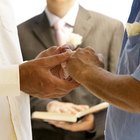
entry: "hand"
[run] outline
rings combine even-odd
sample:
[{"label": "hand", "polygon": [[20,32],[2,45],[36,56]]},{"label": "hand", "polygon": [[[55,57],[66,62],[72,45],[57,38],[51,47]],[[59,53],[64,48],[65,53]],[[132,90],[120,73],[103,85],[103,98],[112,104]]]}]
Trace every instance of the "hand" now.
[{"label": "hand", "polygon": [[[64,45],[60,47],[55,46],[48,49],[46,53],[46,51],[41,52],[36,58],[40,58],[49,56],[57,54],[63,53],[67,51],[71,52],[70,48],[69,50],[69,45]],[[55,66],[57,67],[51,69],[51,71],[53,74],[54,75],[60,78],[61,79],[68,79],[66,78],[67,76],[66,75],[65,64],[66,66],[65,62],[60,65]],[[70,79],[71,80],[69,77],[68,81]]]},{"label": "hand", "polygon": [[[52,46],[54,47],[50,47],[49,50],[48,48],[46,52],[46,50],[41,52],[36,58],[36,59],[40,58],[54,55],[66,52],[66,49],[62,46],[63,47]],[[54,67],[55,68],[50,69],[51,73],[57,77],[61,78],[59,79],[64,79],[64,72],[62,67],[61,64]],[[69,51],[68,49],[67,51]]]},{"label": "hand", "polygon": [[47,110],[50,112],[55,112],[64,113],[75,114],[79,112],[89,108],[89,106],[85,105],[78,105],[71,103],[62,102],[56,101],[51,101],[47,106]]},{"label": "hand", "polygon": [[88,71],[86,70],[91,69],[95,67],[104,67],[103,60],[103,56],[100,54],[96,54],[94,50],[91,48],[88,47],[84,48],[79,48],[74,52],[73,53],[70,58],[67,62],[67,66],[66,66],[69,73],[72,78],[77,81],[80,82],[80,78],[84,78],[85,77],[81,75],[83,75]]},{"label": "hand", "polygon": [[46,50],[48,51],[45,50],[41,52],[41,53],[37,55],[36,59],[44,57],[46,57],[58,54],[66,52],[68,49],[68,48],[62,46],[62,47],[53,46],[48,49]]},{"label": "hand", "polygon": [[66,130],[75,132],[82,131],[89,131],[94,129],[95,128],[94,115],[92,114],[90,114],[86,116],[82,119],[76,123],[61,122],[57,121],[48,121],[49,124],[50,122],[50,124],[55,126],[56,127],[61,128]]},{"label": "hand", "polygon": [[[76,88],[79,85],[74,81],[69,81],[61,79],[60,79],[59,75],[60,71],[57,68],[57,66],[64,62],[70,57],[70,53],[67,51],[63,53],[59,54],[59,51],[62,49],[60,48],[53,47],[45,51],[38,55],[36,59],[32,60],[22,64],[19,66],[20,78],[20,82],[21,90],[31,95],[32,96],[44,98],[54,98],[63,96],[67,94],[72,90]],[[55,74],[52,71],[54,68]]]}]

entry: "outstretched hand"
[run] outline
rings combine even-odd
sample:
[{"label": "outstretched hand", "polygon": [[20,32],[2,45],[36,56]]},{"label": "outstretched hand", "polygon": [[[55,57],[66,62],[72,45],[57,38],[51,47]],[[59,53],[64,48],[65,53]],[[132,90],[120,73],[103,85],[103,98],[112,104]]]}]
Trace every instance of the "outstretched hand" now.
[{"label": "outstretched hand", "polygon": [[96,54],[94,50],[91,48],[87,47],[85,48],[79,48],[73,53],[72,54],[70,58],[67,62],[67,70],[72,78],[77,81],[77,82],[82,83],[82,80],[84,80],[85,76],[82,76],[86,74],[87,77],[88,73],[88,70],[91,69],[92,71],[92,68],[97,67],[104,67],[103,58],[104,57],[100,54]]},{"label": "outstretched hand", "polygon": [[60,73],[62,73],[61,70],[61,68],[58,66],[62,65],[60,64],[68,60],[71,54],[70,54],[68,50],[66,52],[62,53],[61,54],[63,48],[52,47],[47,50],[40,53],[36,58],[36,59],[28,61],[29,62],[24,63],[19,66],[20,76],[20,80],[21,90],[31,95],[32,96],[44,98],[54,98],[63,96],[67,94],[72,90],[76,88],[79,84],[72,80],[70,81],[62,79]]}]

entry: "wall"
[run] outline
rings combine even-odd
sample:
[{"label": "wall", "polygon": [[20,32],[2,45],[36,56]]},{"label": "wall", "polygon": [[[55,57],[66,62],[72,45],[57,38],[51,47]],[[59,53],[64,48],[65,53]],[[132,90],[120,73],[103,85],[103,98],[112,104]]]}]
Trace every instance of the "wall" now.
[{"label": "wall", "polygon": [[[130,8],[132,1],[133,0],[79,0],[81,4],[82,5],[86,8],[92,10],[100,12],[112,17],[116,18],[120,20],[125,24],[127,20],[128,15],[129,15]],[[16,19],[16,23],[18,24],[40,13],[44,10],[45,6],[46,0],[11,0],[13,5]]]}]

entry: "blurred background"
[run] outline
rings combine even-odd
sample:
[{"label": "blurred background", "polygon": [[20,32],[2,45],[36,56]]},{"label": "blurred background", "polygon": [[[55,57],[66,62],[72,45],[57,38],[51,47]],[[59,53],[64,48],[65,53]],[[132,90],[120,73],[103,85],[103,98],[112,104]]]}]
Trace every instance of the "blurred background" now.
[{"label": "blurred background", "polygon": [[[111,17],[113,17],[120,20],[125,24],[127,20],[127,18],[129,14],[132,2],[132,0],[79,0],[82,6],[88,9],[95,11],[100,12]],[[16,23],[18,24],[42,12],[43,12],[44,8],[45,8],[46,0],[12,0],[13,8],[14,6],[14,11],[16,19]]]}]

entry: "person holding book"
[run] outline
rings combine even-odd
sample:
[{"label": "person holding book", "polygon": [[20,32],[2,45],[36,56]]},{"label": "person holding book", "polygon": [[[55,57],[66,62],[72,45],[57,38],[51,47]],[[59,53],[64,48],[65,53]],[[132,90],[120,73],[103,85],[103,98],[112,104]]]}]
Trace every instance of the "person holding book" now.
[{"label": "person holding book", "polygon": [[[113,74],[107,71],[101,67],[102,63],[97,56],[94,50],[90,48],[78,49],[71,57],[67,64],[67,69],[71,77],[80,83],[95,95],[102,99],[107,101],[111,104],[108,110],[107,117],[105,133],[106,140],[139,140],[140,136],[139,129],[140,131],[140,101],[139,103],[140,95],[140,0],[134,0],[133,2],[132,9],[129,20],[129,21],[133,23],[128,23],[126,27],[126,31],[128,38],[125,44],[122,48],[122,53],[120,57],[120,61],[118,67],[117,74]],[[84,78],[80,76],[84,74]]]},{"label": "person holding book", "polygon": [[[41,51],[47,49],[51,46],[58,45],[58,46],[67,43],[64,37],[68,37],[72,33],[79,34],[82,38],[82,42],[80,47],[90,46],[103,55],[105,60],[105,68],[111,72],[115,72],[115,68],[117,63],[122,40],[123,32],[123,26],[121,22],[101,14],[87,10],[80,6],[77,0],[46,0],[47,4],[45,10],[42,14],[38,15],[19,25],[18,28],[19,35],[21,47],[22,52],[24,60],[29,60],[34,58]],[[89,136],[92,136],[92,133],[89,133],[89,129],[90,130],[96,131],[96,138],[94,135],[91,139],[103,139],[104,135],[104,126],[106,114],[106,109],[94,115],[93,114],[88,116],[79,122],[81,127],[77,127],[76,132],[64,130],[55,127],[45,122],[41,121],[32,120],[33,138],[35,140],[45,139],[54,140],[87,140]],[[37,111],[49,111],[64,112],[75,113],[86,108],[91,106],[96,105],[102,102],[101,100],[93,95],[87,90],[82,86],[74,90],[68,95],[64,97],[57,99],[50,99],[44,100],[36,98],[31,97],[31,108],[32,112]],[[56,29],[54,26],[58,20],[66,22],[66,26],[62,29],[65,29],[65,33],[60,43],[60,38],[58,38]],[[74,125],[80,125],[77,123]],[[84,128],[81,130],[78,128]]]}]

